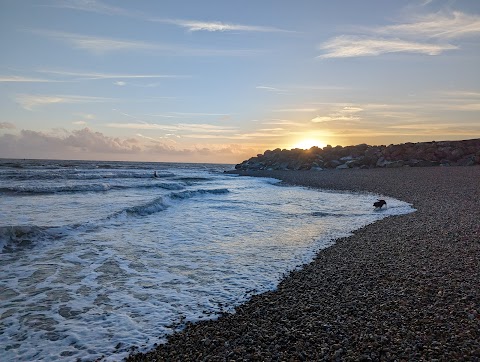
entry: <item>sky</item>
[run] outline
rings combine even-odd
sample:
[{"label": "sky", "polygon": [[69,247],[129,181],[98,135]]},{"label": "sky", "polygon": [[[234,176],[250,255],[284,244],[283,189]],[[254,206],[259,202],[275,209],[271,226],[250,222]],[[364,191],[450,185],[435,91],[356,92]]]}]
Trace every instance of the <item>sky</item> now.
[{"label": "sky", "polygon": [[335,0],[137,0],[0,0],[0,158],[27,158],[238,163],[268,149],[357,144],[383,145],[410,142],[470,139],[480,137],[480,0]]}]

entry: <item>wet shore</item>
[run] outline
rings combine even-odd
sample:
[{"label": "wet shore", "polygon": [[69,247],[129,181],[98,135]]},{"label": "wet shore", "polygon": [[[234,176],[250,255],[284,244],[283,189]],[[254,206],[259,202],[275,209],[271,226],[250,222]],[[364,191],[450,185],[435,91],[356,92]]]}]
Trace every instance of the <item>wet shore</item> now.
[{"label": "wet shore", "polygon": [[313,262],[289,274],[274,291],[255,296],[237,309],[235,314],[227,314],[215,320],[190,324],[182,331],[171,336],[167,343],[148,353],[129,356],[129,361],[217,361],[268,360],[319,361],[323,360],[354,361],[400,360],[480,361],[480,166],[315,171],[244,171],[242,175],[276,177],[290,184],[327,189],[377,193],[411,203],[418,210],[411,214],[386,218],[356,231],[353,236],[337,240],[333,246],[320,251]]}]

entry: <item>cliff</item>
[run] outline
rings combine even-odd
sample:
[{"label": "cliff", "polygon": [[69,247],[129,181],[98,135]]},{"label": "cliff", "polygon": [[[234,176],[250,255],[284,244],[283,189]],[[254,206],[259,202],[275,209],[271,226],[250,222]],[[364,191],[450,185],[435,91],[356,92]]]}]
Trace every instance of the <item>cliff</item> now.
[{"label": "cliff", "polygon": [[235,166],[236,170],[311,170],[334,169],[389,167],[415,167],[438,166],[467,166],[480,164],[480,139],[471,139],[471,140],[431,142],[408,143],[385,146],[372,146],[365,144],[344,147],[340,146],[333,147],[329,145],[323,148],[313,147],[308,150],[298,149],[287,150],[283,149],[268,150]]}]

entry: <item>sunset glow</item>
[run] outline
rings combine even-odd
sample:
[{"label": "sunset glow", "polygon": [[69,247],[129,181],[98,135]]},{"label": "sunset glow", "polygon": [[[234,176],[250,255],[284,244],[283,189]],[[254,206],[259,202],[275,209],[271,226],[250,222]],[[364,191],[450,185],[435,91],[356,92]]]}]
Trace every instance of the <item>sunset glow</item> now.
[{"label": "sunset glow", "polygon": [[294,144],[291,148],[308,149],[315,146],[321,148],[325,147],[327,144],[324,142],[312,139],[304,139]]}]

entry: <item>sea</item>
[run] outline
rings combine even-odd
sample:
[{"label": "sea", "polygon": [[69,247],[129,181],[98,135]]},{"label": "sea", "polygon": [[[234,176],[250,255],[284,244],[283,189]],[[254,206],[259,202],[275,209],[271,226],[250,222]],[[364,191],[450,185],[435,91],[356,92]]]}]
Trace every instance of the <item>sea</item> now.
[{"label": "sea", "polygon": [[[150,350],[188,322],[216,318],[223,313],[233,313],[236,307],[256,294],[275,289],[281,279],[291,271],[312,260],[316,252],[331,245],[337,238],[350,235],[354,230],[389,216],[414,212],[412,206],[399,200],[366,193],[337,192],[284,185],[277,179],[244,177],[225,172],[233,169],[233,165],[95,161],[17,160],[0,159],[0,360],[5,361],[120,361],[132,352]],[[372,205],[379,197],[387,200],[387,208],[375,211]]]}]

